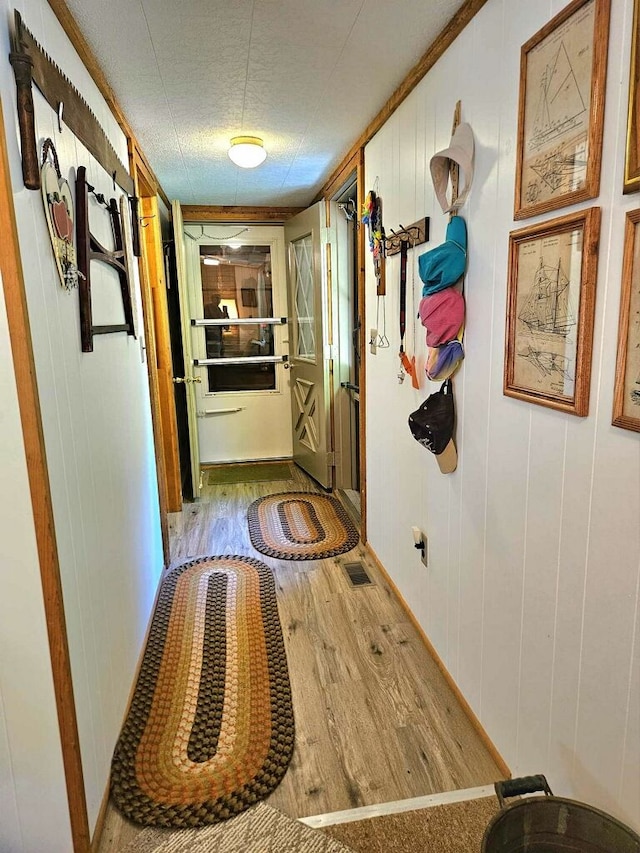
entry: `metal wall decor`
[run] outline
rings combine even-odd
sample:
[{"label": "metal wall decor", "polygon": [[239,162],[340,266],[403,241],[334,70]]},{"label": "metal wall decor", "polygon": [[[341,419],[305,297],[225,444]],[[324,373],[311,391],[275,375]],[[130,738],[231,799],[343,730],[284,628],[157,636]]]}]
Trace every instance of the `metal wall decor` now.
[{"label": "metal wall decor", "polygon": [[64,122],[118,185],[130,195],[135,194],[133,181],[87,103],[73,85],[41,47],[24,24],[20,14],[16,9],[10,61],[13,67],[17,90],[17,102],[22,154],[23,178],[25,186],[30,189],[40,189],[40,174],[36,142],[32,82],[37,87],[59,118],[63,114]]},{"label": "metal wall decor", "polygon": [[[93,335],[106,334],[124,331],[133,336],[135,331],[131,298],[129,268],[126,248],[124,243],[121,219],[117,201],[113,198],[107,203],[103,196],[95,193],[86,180],[86,168],[81,166],[77,171],[76,187],[78,268],[81,275],[79,284],[80,310],[81,342],[83,352],[93,352]],[[124,324],[94,325],[92,315],[90,261],[100,261],[112,267],[118,274],[122,298],[124,315]],[[89,218],[89,192],[94,194],[96,200],[106,208],[110,216],[115,248],[111,251],[105,248],[90,231]]]},{"label": "metal wall decor", "polygon": [[78,270],[74,245],[74,207],[72,194],[68,182],[62,178],[56,150],[51,139],[46,139],[43,145],[41,176],[40,180],[44,206],[45,216],[52,245],[57,272],[62,286],[65,290],[69,291],[78,286]]}]

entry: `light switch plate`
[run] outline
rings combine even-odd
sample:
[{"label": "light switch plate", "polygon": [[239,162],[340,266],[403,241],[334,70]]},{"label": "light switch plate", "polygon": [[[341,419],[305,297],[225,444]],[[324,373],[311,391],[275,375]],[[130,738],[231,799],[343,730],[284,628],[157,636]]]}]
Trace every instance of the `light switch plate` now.
[{"label": "light switch plate", "polygon": [[371,354],[375,355],[377,352],[377,329],[371,329],[370,334],[370,342],[369,340]]}]

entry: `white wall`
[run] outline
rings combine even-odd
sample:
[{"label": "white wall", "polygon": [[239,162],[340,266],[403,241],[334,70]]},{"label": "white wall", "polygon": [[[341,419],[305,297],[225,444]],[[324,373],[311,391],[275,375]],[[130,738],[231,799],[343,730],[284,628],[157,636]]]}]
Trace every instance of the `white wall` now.
[{"label": "white wall", "polygon": [[[146,366],[142,361],[140,341],[123,333],[95,337],[93,353],[81,353],[77,291],[67,295],[56,278],[40,193],[26,190],[22,184],[14,79],[9,63],[8,23],[14,16],[11,2],[2,0],[5,24],[0,35],[0,89],[4,108],[7,138],[51,485],[90,825],[92,829],[108,782],[111,754],[118,734],[162,564],[157,487]],[[125,164],[127,160],[126,140],[44,0],[24,0],[17,4],[30,31],[85,97]],[[53,137],[63,174],[73,184],[76,166],[86,165],[88,181],[108,197],[122,194],[66,127],[60,135],[53,113],[39,93],[34,89],[38,141]],[[114,273],[96,262],[92,266],[94,323],[118,322],[122,315],[120,291]],[[111,243],[107,213],[92,202],[90,206],[91,228],[107,246]],[[30,728],[49,727],[51,709],[47,704],[31,708]],[[32,819],[50,793],[45,778],[32,789]],[[15,845],[15,850],[69,849],[54,833],[45,845]],[[48,747],[38,759],[43,765],[60,759]],[[28,642],[48,666],[44,648],[36,638]],[[15,589],[16,614],[26,589]],[[135,304],[140,305],[137,273],[134,269]],[[27,669],[18,669],[16,678],[30,681]],[[4,695],[6,716],[16,711]]]},{"label": "white wall", "polygon": [[68,853],[71,846],[69,819],[43,602],[26,463],[3,292],[0,285],[0,503],[0,562],[3,592],[0,596],[0,850],[6,853],[17,851]]},{"label": "white wall", "polygon": [[[622,197],[622,187],[632,0],[613,0],[601,193],[595,201],[602,209],[590,414],[583,419],[505,397],[502,392],[508,232],[519,226],[512,219],[520,46],[566,4],[562,0],[491,0],[365,149],[367,189],[378,179],[387,230],[431,215],[432,240],[415,255],[442,242],[447,221],[434,198],[428,167],[430,156],[448,144],[455,101],[461,98],[463,119],[472,125],[476,142],[476,172],[472,193],[463,212],[469,226],[470,250],[466,290],[467,308],[466,361],[455,379],[459,465],[454,475],[442,476],[433,457],[410,436],[406,417],[438,384],[414,392],[409,381],[398,386],[398,258],[388,261],[387,330],[392,348],[367,356],[367,431],[368,530],[371,543],[515,776],[544,771],[556,793],[591,802],[640,829],[640,647],[638,624],[640,569],[640,435],[611,426],[625,210],[640,206],[640,196]],[[411,525],[422,526],[429,538],[430,569],[424,570],[412,546]],[[367,329],[376,323],[375,286],[369,259],[367,275]],[[425,360],[424,334],[419,326],[419,355]],[[422,285],[416,274],[417,300]]]}]

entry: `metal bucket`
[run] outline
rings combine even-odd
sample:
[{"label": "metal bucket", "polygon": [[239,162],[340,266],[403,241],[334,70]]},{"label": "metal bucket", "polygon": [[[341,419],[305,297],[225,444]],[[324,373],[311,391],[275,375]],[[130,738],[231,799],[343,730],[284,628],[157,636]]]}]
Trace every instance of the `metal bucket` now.
[{"label": "metal bucket", "polygon": [[[485,832],[482,844],[482,853],[640,853],[640,836],[614,818],[588,805],[575,801],[553,796],[546,779],[542,774],[496,783],[495,788],[502,809],[492,820]],[[528,798],[506,807],[505,798],[543,791],[546,796]]]}]

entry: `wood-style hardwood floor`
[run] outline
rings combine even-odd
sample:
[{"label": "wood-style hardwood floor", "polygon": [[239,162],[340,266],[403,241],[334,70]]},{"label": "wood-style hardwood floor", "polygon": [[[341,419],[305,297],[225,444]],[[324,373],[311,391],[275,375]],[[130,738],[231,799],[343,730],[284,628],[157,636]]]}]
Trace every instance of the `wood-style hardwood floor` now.
[{"label": "wood-style hardwood floor", "polygon": [[[338,558],[306,562],[278,561],[257,553],[250,544],[245,510],[252,501],[265,494],[293,490],[317,491],[315,484],[293,465],[292,481],[204,487],[200,502],[185,505],[182,512],[170,515],[172,566],[201,555],[241,554],[260,558],[275,571],[279,610],[286,645],[293,696],[296,731],[296,749],[287,775],[267,802],[291,816],[301,817],[492,783],[502,775],[473,728],[401,605],[361,546]],[[140,831],[109,805],[98,853],[117,853]],[[374,582],[372,586],[352,588],[342,563],[362,560]]]}]

